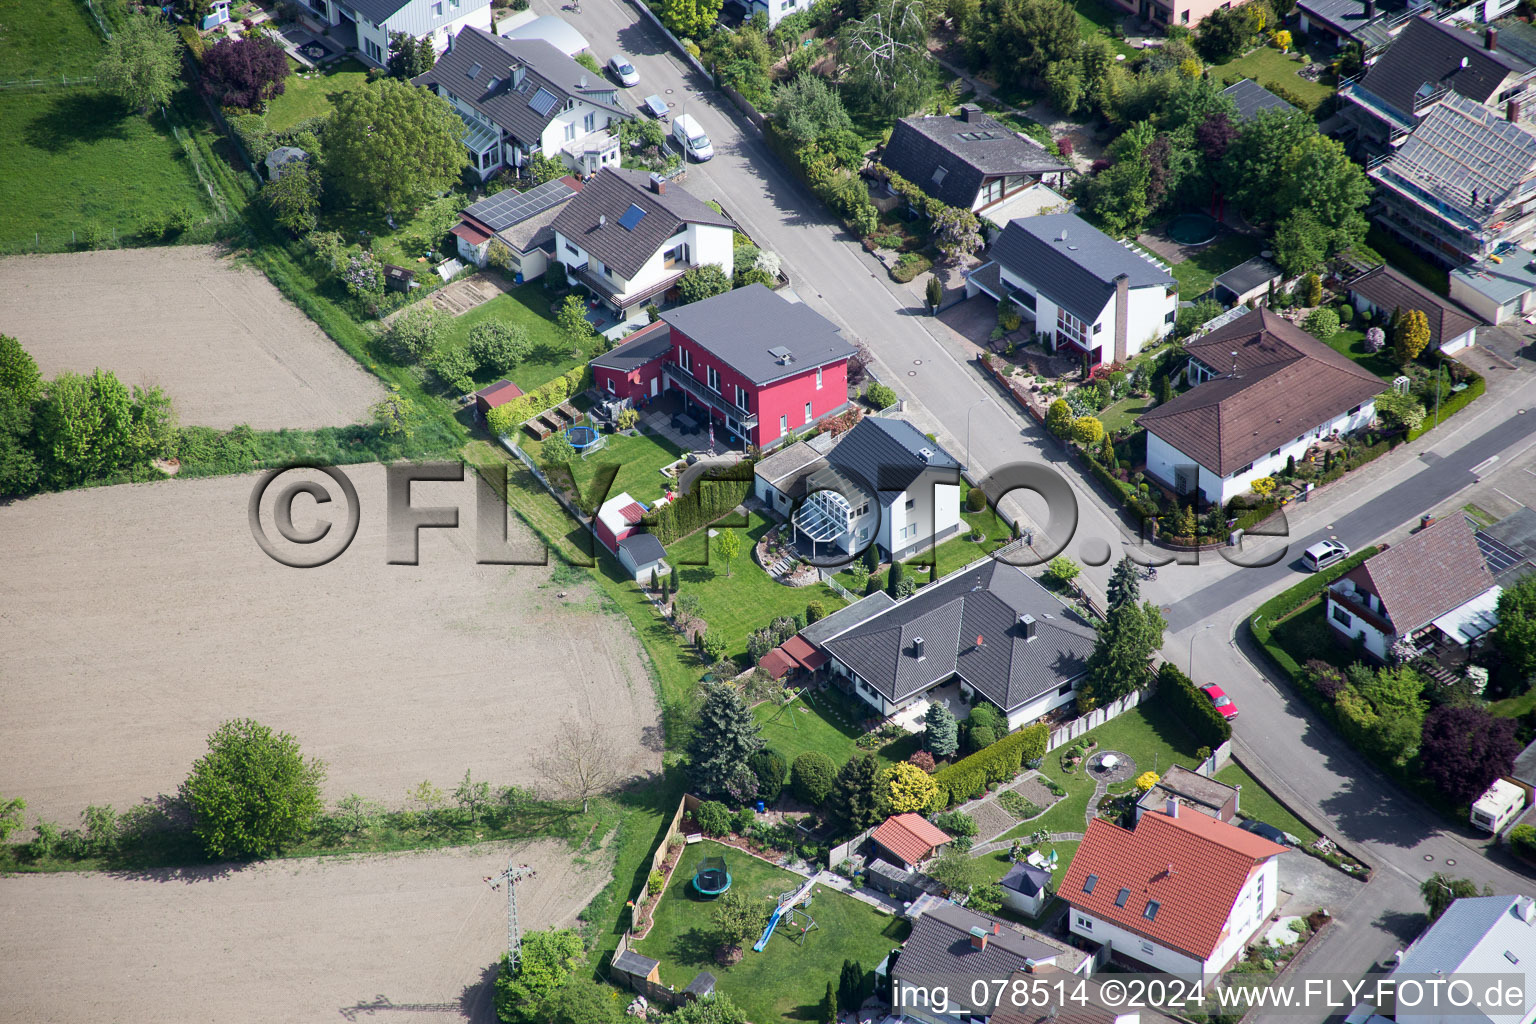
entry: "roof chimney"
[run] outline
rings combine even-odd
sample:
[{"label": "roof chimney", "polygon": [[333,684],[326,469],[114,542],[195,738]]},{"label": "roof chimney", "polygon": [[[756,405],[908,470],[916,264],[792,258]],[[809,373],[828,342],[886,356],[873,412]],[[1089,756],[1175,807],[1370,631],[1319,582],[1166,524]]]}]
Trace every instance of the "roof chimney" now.
[{"label": "roof chimney", "polygon": [[1366,0],[1365,5],[1365,17],[1368,22],[1374,19],[1376,15],[1376,11],[1375,0]]},{"label": "roof chimney", "polygon": [[978,105],[967,103],[960,106],[960,119],[968,123],[979,120],[981,109]]},{"label": "roof chimney", "polygon": [[1484,44],[1485,51],[1495,51],[1497,48],[1497,39],[1498,33],[1496,27],[1490,26],[1485,29]]},{"label": "roof chimney", "polygon": [[992,932],[993,936],[1000,935],[1001,927],[999,922],[994,921],[992,924]]},{"label": "roof chimney", "polygon": [[1520,119],[1522,110],[1522,104],[1520,98],[1513,98],[1508,101],[1506,108],[1506,116],[1508,121],[1512,123],[1518,123]]},{"label": "roof chimney", "polygon": [[1522,920],[1528,924],[1536,922],[1536,901],[1529,897],[1519,897],[1516,901],[1514,907],[1516,913]]},{"label": "roof chimney", "polygon": [[1169,797],[1166,801],[1166,812],[1169,817],[1174,818],[1179,817],[1179,801],[1173,797]]},{"label": "roof chimney", "polygon": [[652,172],[650,176],[650,187],[653,192],[659,195],[664,195],[666,191],[666,180],[660,173]]},{"label": "roof chimney", "polygon": [[1032,615],[1024,614],[1019,617],[1019,623],[1021,632],[1026,641],[1034,639],[1036,635],[1036,629],[1037,621]]},{"label": "roof chimney", "polygon": [[970,929],[970,941],[972,949],[981,950],[986,950],[989,934],[987,931],[979,926],[975,926]]},{"label": "roof chimney", "polygon": [[920,660],[924,657],[924,639],[921,637],[915,637],[912,643],[913,653],[914,657]]}]

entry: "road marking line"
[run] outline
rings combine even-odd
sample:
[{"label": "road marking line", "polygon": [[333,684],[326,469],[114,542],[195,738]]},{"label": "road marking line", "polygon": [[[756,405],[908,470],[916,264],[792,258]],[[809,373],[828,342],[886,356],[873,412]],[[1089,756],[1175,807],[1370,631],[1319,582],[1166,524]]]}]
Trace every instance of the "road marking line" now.
[{"label": "road marking line", "polygon": [[1484,469],[1499,461],[1500,455],[1494,455],[1473,467],[1470,471],[1474,476],[1480,475]]}]

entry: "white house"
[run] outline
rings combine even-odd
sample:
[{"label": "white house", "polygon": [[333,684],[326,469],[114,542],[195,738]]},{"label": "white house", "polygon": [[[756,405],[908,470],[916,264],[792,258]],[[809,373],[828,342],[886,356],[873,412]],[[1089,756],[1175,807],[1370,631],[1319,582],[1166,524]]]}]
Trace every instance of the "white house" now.
[{"label": "white house", "polygon": [[1240,954],[1277,905],[1278,858],[1285,848],[1206,814],[1182,812],[1176,801],[1166,811],[1144,814],[1131,832],[1102,819],[1092,819],[1057,893],[1069,904],[1068,920],[1070,933],[1109,949],[1116,956],[1157,971],[1188,977],[1210,976],[1224,969]]},{"label": "white house", "polygon": [[482,267],[486,266],[491,245],[497,243],[504,247],[509,271],[519,283],[536,279],[544,274],[555,247],[554,222],[560,211],[581,189],[583,183],[571,176],[546,182],[522,193],[509,189],[487,196],[461,211],[461,222],[450,231],[456,238],[458,253],[464,261]]},{"label": "white house", "polygon": [[[1032,860],[1016,862],[998,883],[1003,893],[1003,902],[1005,906],[1029,917],[1037,917],[1051,896],[1050,883],[1053,872],[1036,851],[1028,856]],[[1040,863],[1033,863],[1037,859]]]},{"label": "white house", "polygon": [[432,69],[413,80],[447,100],[465,122],[464,142],[471,155],[471,162],[482,179],[507,166],[522,167],[535,153],[561,161],[578,174],[589,175],[604,167],[620,165],[618,123],[635,116],[620,102],[617,88],[605,76],[588,70],[542,39],[503,39],[476,26],[460,31]]},{"label": "white house", "polygon": [[1511,1006],[1494,1006],[1477,991],[1478,1005],[1461,1006],[1431,1005],[1397,1006],[1396,1024],[1529,1024],[1536,1019],[1536,1003],[1530,995],[1536,987],[1536,905],[1530,895],[1499,895],[1456,899],[1432,925],[1405,951],[1388,979],[1443,977],[1451,978],[1498,975],[1521,988],[1523,997]]},{"label": "white house", "polygon": [[770,30],[786,17],[796,12],[809,10],[814,0],[733,0],[736,4],[744,10],[745,20],[750,20],[753,15],[760,11],[767,15]]},{"label": "white house", "polygon": [[1261,308],[1186,344],[1190,359],[1189,380],[1197,386],[1137,418],[1147,432],[1147,472],[1183,495],[1199,494],[1208,502],[1223,504],[1250,489],[1253,480],[1282,471],[1292,457],[1299,462],[1317,441],[1365,428],[1374,418],[1374,398],[1388,386],[1381,379],[1271,311]]},{"label": "white house", "polygon": [[733,275],[733,222],[681,188],[644,172],[621,169],[616,163],[604,167],[554,219],[555,259],[565,266],[568,276],[586,286],[622,318],[665,295],[688,268],[716,263],[728,279]]},{"label": "white house", "polygon": [[1378,661],[1387,661],[1399,639],[1410,641],[1417,650],[1434,651],[1466,647],[1487,634],[1497,623],[1497,604],[1501,591],[1487,565],[1475,535],[1464,516],[1454,515],[1426,528],[1370,558],[1332,583],[1326,592],[1326,620],[1331,630],[1347,644],[1359,637],[1366,651]]},{"label": "white house", "polygon": [[1500,324],[1536,314],[1536,259],[1523,249],[1513,249],[1502,254],[1495,254],[1453,270],[1449,275],[1449,296],[1487,323]]},{"label": "white house", "polygon": [[1374,313],[1388,318],[1397,310],[1403,311],[1418,310],[1425,314],[1430,333],[1429,347],[1447,355],[1461,351],[1475,343],[1479,320],[1465,309],[1431,291],[1389,265],[1381,265],[1350,281],[1347,285],[1350,299],[1356,311],[1368,315]]},{"label": "white house", "polygon": [[[955,680],[964,700],[980,695],[1004,713],[1010,730],[1034,721],[1047,712],[1072,701],[1095,642],[1095,631],[1020,568],[985,557],[895,603],[880,591],[833,615],[835,632],[809,627],[800,634],[829,656],[829,670],[835,681],[886,717],[925,699],[929,691]],[[853,610],[867,605],[874,611],[866,617]]]},{"label": "white house", "polygon": [[874,542],[882,560],[903,559],[960,532],[960,464],[946,450],[904,420],[867,416],[839,436],[824,455],[802,442],[766,461],[755,470],[755,492],[771,508],[790,518],[796,535],[812,540],[823,554],[835,549],[855,555]]},{"label": "white house", "polygon": [[1178,308],[1177,284],[1168,267],[1141,251],[1111,238],[1072,213],[1055,213],[1011,220],[992,246],[993,261],[978,268],[967,277],[968,297],[983,291],[999,301],[1012,300],[1034,324],[1033,331],[1049,335],[1054,350],[1086,354],[1090,366],[1124,362],[1173,330]]},{"label": "white house", "polygon": [[357,48],[365,60],[382,67],[388,62],[390,37],[395,33],[405,33],[418,38],[430,38],[437,52],[442,53],[461,29],[470,28],[488,30],[492,27],[491,0],[301,0],[312,12],[330,27],[355,27]]}]

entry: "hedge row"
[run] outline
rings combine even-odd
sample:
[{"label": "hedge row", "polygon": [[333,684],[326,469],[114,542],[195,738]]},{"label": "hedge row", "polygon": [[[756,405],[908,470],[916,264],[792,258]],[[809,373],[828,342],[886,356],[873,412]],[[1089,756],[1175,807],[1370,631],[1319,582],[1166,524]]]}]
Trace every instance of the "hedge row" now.
[{"label": "hedge row", "polygon": [[1271,625],[1296,611],[1322,592],[1328,585],[1378,552],[1378,547],[1372,546],[1355,553],[1340,563],[1316,573],[1261,605],[1250,618],[1250,627],[1261,643],[1267,643]]},{"label": "hedge row", "polygon": [[1049,741],[1049,727],[1044,723],[1036,722],[1008,735],[987,747],[975,753],[941,769],[932,776],[938,787],[946,806],[965,801],[984,791],[988,783],[1002,781],[1017,773],[1025,762],[1044,759]]},{"label": "hedge row", "polygon": [[[1472,379],[1465,390],[1453,394],[1449,399],[1442,402],[1439,411],[1439,420],[1441,423],[1485,393],[1486,382],[1483,376],[1471,373]],[[1436,425],[1434,410],[1430,409],[1426,418],[1419,427],[1409,431],[1407,437],[1409,441],[1415,440]]]},{"label": "hedge row", "polygon": [[673,501],[647,512],[642,519],[646,527],[663,545],[667,546],[724,516],[746,500],[751,491],[754,465],[751,460],[744,460],[709,477],[696,480],[690,490]]},{"label": "hedge row", "polygon": [[1170,662],[1165,661],[1159,670],[1156,694],[1159,700],[1166,702],[1171,712],[1186,725],[1200,745],[1215,749],[1231,737],[1231,726],[1205,694],[1197,689],[1192,680]]},{"label": "hedge row", "polygon": [[531,392],[520,396],[490,411],[487,417],[488,427],[499,436],[512,436],[523,422],[555,406],[590,387],[592,382],[589,365],[583,364],[552,380]]}]

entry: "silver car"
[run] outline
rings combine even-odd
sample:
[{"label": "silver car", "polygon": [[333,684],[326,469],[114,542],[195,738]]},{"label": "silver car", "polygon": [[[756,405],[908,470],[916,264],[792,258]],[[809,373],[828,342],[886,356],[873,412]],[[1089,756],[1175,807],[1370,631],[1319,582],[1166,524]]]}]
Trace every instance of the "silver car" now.
[{"label": "silver car", "polygon": [[637,71],[627,57],[620,53],[615,53],[608,62],[608,68],[624,87],[632,87],[639,84],[640,79]]}]

